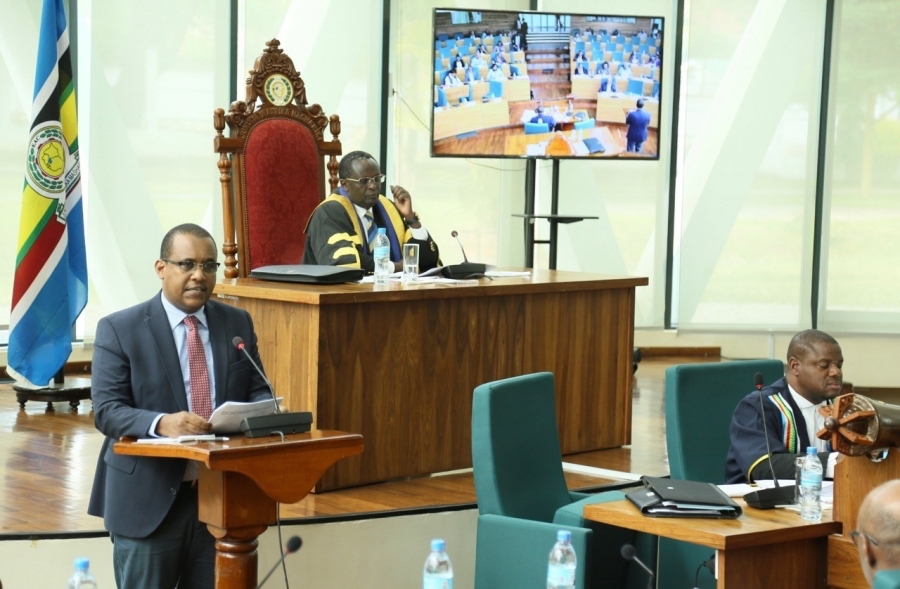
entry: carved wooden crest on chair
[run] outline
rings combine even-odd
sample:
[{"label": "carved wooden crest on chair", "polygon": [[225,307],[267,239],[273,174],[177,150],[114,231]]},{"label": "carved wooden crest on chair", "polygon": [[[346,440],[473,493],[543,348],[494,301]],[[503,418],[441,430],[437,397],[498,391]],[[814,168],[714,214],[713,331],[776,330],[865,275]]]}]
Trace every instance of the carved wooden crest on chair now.
[{"label": "carved wooden crest on chair", "polygon": [[[290,57],[284,54],[277,39],[266,42],[266,49],[257,59],[247,79],[245,100],[233,102],[228,112],[217,108],[214,114],[215,141],[223,200],[225,278],[246,277],[252,269],[269,265],[301,263],[304,245],[304,228],[315,207],[327,196],[325,181],[327,171],[330,192],[336,190],[338,182],[337,156],[341,155],[339,115],[326,116],[318,103],[307,107],[306,88]],[[333,139],[325,141],[324,132],[328,126]],[[229,137],[222,135],[227,122]]]}]

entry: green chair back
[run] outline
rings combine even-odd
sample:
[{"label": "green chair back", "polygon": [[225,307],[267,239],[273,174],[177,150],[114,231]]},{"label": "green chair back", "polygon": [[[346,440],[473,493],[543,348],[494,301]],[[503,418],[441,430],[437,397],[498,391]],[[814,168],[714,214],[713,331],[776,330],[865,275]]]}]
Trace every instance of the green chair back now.
[{"label": "green chair back", "polygon": [[[725,482],[725,464],[730,443],[730,423],[734,410],[741,399],[754,389],[754,373],[762,373],[766,384],[773,382],[783,376],[783,363],[778,360],[750,360],[726,362],[676,365],[667,369],[665,377],[665,397],[666,435],[671,478],[721,484]],[[658,589],[680,589],[684,587],[695,587],[694,580],[699,565],[714,554],[712,549],[661,537],[659,544],[659,578]],[[700,570],[697,588],[711,589],[716,587],[716,581],[708,571]]]},{"label": "green chair back", "polygon": [[748,360],[728,362],[678,365],[667,368],[665,376],[666,437],[671,477],[679,479],[708,482],[720,484],[725,482],[725,464],[730,442],[729,427],[734,410],[741,399],[754,389],[754,373],[762,373],[766,385],[784,376],[783,362],[776,360]]},{"label": "green chair back", "polygon": [[551,523],[558,508],[572,502],[563,474],[556,415],[553,374],[549,373],[535,373],[480,385],[474,391],[472,419],[472,439],[473,471],[480,515],[491,514]]}]

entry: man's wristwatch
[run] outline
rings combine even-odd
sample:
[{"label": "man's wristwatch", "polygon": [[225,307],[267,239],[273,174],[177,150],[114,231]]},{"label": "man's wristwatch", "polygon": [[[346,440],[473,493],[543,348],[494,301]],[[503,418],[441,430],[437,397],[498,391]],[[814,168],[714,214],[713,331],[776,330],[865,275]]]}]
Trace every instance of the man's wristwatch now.
[{"label": "man's wristwatch", "polygon": [[411,216],[412,217],[406,218],[404,220],[408,225],[412,225],[419,222],[420,221],[419,216],[414,211]]}]

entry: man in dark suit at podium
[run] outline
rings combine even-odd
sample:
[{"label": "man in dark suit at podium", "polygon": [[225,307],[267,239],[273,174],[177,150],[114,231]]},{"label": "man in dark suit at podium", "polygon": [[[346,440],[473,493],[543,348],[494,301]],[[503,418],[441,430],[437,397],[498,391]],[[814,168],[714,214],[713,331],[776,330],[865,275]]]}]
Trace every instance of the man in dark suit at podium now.
[{"label": "man in dark suit at podium", "polygon": [[243,339],[249,354],[259,364],[256,335],[248,312],[209,299],[216,281],[216,245],[211,235],[198,225],[183,224],[166,233],[155,268],[163,290],[149,300],[99,320],[92,363],[92,398],[97,428],[106,436],[99,456],[88,512],[102,518],[114,545],[114,571],[118,588],[214,588],[215,543],[205,524],[198,522],[197,465],[184,460],[115,455],[111,445],[124,436],[140,438],[209,434],[211,410],[227,401],[249,401],[270,398],[270,389],[245,355],[230,343],[236,335]]},{"label": "man in dark suit at podium", "polygon": [[626,117],[626,124],[628,128],[626,136],[628,152],[641,153],[642,146],[643,142],[647,140],[647,129],[651,121],[651,115],[643,110],[644,104],[644,99],[638,99],[636,103],[636,109],[630,112]]}]

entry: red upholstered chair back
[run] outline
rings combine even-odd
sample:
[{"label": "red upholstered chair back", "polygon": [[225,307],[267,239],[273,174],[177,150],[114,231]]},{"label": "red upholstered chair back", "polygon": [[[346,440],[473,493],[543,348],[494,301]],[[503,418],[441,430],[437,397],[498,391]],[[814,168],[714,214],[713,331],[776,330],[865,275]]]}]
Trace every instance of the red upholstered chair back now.
[{"label": "red upholstered chair back", "polygon": [[[215,111],[214,122],[217,133],[215,140],[223,199],[225,278],[245,277],[255,268],[268,265],[301,263],[304,245],[304,228],[315,207],[327,195],[325,181],[327,175],[330,192],[337,188],[337,156],[341,154],[339,116],[327,118],[318,104],[307,107],[305,86],[290,58],[283,53],[277,40],[271,40],[248,76],[246,100],[233,103],[228,113],[221,109]],[[323,134],[325,127],[331,128],[332,140],[326,141]],[[227,122],[230,137],[222,135]]]}]

